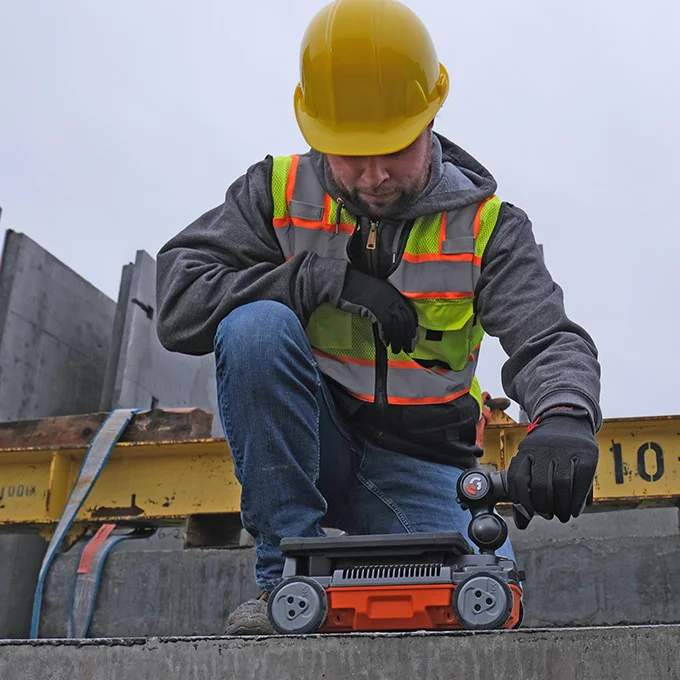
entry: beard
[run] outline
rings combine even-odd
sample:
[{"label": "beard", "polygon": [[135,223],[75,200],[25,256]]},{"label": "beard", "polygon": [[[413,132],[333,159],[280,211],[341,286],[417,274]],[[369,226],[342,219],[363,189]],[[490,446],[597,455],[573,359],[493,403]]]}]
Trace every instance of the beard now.
[{"label": "beard", "polygon": [[381,219],[386,218],[399,218],[407,208],[415,202],[427,185],[430,177],[432,160],[430,154],[422,170],[421,176],[417,182],[407,187],[395,187],[389,193],[395,192],[395,196],[381,203],[379,196],[375,197],[374,202],[370,203],[361,197],[360,191],[356,188],[350,188],[336,177],[335,178],[326,160],[326,168],[344,198],[362,214],[371,218]]},{"label": "beard", "polygon": [[[380,204],[370,203],[362,198],[358,189],[350,190],[346,187],[338,185],[341,190],[346,196],[350,203],[358,208],[364,214],[373,218],[398,218],[408,206],[412,205],[419,196],[427,183],[427,177],[416,187],[408,189],[400,189],[396,195],[385,202]],[[374,199],[380,202],[380,197],[378,196]]]}]

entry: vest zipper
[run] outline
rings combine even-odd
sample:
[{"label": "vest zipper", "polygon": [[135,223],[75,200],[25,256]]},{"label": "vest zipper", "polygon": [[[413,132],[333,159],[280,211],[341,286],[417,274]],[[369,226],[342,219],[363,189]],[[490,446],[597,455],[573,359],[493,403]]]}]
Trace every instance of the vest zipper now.
[{"label": "vest zipper", "polygon": [[366,247],[367,250],[376,250],[377,246],[377,239],[379,222],[371,220],[369,233],[367,238]]}]

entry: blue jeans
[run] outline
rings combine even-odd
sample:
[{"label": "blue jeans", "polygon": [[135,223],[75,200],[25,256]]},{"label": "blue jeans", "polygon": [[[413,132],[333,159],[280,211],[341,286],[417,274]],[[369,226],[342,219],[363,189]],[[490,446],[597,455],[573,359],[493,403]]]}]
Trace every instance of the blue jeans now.
[{"label": "blue jeans", "polygon": [[[326,536],[322,527],[336,527],[350,534],[383,534],[458,531],[466,538],[470,514],[456,503],[456,482],[462,471],[458,468],[422,460],[370,444],[352,432],[335,407],[298,318],[288,307],[273,301],[258,301],[235,309],[219,325],[215,340],[218,400],[222,425],[233,457],[236,476],[242,487],[241,514],[243,525],[254,538],[256,550],[256,581],[260,589],[270,591],[280,582],[284,561],[278,545],[283,537]],[[509,540],[497,553],[515,559]]]}]

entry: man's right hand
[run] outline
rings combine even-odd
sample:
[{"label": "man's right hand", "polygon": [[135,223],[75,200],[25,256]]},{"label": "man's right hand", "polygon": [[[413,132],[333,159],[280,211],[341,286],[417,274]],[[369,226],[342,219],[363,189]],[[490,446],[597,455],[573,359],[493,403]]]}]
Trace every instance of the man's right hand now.
[{"label": "man's right hand", "polygon": [[343,290],[338,305],[339,309],[366,317],[378,325],[379,334],[384,346],[391,346],[392,352],[396,354],[402,351],[413,352],[417,339],[418,318],[414,306],[398,290],[385,280],[373,277],[350,265],[347,270]]}]

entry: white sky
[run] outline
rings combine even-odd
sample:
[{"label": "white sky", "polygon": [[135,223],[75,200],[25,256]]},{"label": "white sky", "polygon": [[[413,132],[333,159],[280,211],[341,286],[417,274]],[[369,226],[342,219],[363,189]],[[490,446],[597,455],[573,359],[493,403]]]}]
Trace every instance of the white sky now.
[{"label": "white sky", "polygon": [[[599,347],[603,369],[602,403],[605,417],[680,414],[677,305],[679,297],[676,264],[679,241],[676,199],[680,176],[680,51],[677,38],[680,4],[674,0],[475,1],[411,0],[406,3],[425,21],[452,80],[451,93],[436,128],[477,157],[499,180],[499,196],[527,210],[553,276],[565,288],[567,312],[593,335]],[[202,213],[221,202],[229,184],[262,156],[305,151],[293,114],[292,95],[298,76],[299,41],[309,20],[326,0],[236,2],[159,0],[4,1],[0,3],[0,205],[4,210],[0,229],[24,232],[115,300],[122,267],[140,248],[155,256],[162,243]],[[504,355],[495,339],[488,339],[483,350],[479,375],[484,389],[501,396],[500,371]]]}]

